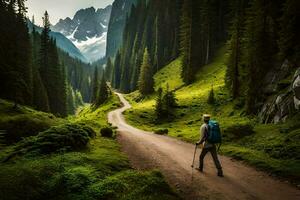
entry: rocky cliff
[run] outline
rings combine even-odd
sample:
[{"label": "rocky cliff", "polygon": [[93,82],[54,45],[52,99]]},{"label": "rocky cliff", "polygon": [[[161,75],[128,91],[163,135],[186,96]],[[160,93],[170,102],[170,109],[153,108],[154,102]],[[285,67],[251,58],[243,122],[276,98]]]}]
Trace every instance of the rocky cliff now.
[{"label": "rocky cliff", "polygon": [[259,115],[259,120],[260,118],[261,123],[276,123],[283,122],[289,117],[294,115],[300,111],[300,67],[297,67],[293,64],[286,60],[280,67],[273,70],[268,73],[266,77],[266,81],[270,81],[264,91],[266,95],[269,95],[266,102],[265,102]]},{"label": "rocky cliff", "polygon": [[114,56],[121,45],[122,44],[123,32],[125,26],[126,18],[131,9],[132,4],[136,4],[136,0],[115,0],[115,1],[112,6],[111,16],[110,19],[109,23],[107,40],[106,57],[112,57]]}]

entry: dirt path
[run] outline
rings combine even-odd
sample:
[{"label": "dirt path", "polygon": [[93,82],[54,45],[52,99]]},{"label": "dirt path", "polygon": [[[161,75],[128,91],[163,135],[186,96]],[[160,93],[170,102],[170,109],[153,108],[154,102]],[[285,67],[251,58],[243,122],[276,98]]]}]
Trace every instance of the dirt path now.
[{"label": "dirt path", "polygon": [[[110,112],[108,116],[109,122],[118,127],[118,139],[122,146],[122,150],[128,155],[133,166],[138,169],[158,169],[163,173],[170,185],[176,189],[184,198],[189,200],[208,199],[249,200],[255,199],[268,200],[293,200],[300,199],[300,190],[286,183],[274,179],[267,175],[230,158],[222,156],[220,158],[224,171],[225,178],[220,178],[216,176],[216,170],[214,166],[210,154],[205,159],[205,170],[204,175],[194,169],[194,180],[191,179],[192,173],[191,165],[194,149],[194,145],[177,140],[169,137],[157,135],[134,128],[126,123],[122,114],[123,112],[131,107],[121,94],[117,94],[124,105],[123,107],[114,111]],[[198,148],[196,162],[198,167],[198,158],[200,151]]]}]

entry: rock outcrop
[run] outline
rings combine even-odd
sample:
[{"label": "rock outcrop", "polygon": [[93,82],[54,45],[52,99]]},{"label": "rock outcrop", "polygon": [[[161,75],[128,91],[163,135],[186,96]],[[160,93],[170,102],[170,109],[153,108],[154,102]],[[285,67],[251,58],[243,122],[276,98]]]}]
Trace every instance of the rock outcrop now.
[{"label": "rock outcrop", "polygon": [[293,115],[298,112],[299,112],[300,108],[300,68],[297,69],[293,77],[288,76],[291,74],[291,70],[295,70],[294,66],[286,60],[281,67],[273,71],[268,73],[265,80],[270,80],[266,87],[264,91],[269,96],[263,106],[259,114],[259,118],[261,123],[276,123],[283,122],[289,117]]},{"label": "rock outcrop", "polygon": [[294,99],[295,109],[300,110],[300,67],[296,72],[294,78],[293,87],[294,95]]},{"label": "rock outcrop", "polygon": [[126,19],[130,12],[133,4],[136,4],[137,0],[115,0],[113,4],[112,3],[112,8],[108,29],[107,38],[106,57],[114,57],[119,49],[122,43],[124,27],[125,27]]}]

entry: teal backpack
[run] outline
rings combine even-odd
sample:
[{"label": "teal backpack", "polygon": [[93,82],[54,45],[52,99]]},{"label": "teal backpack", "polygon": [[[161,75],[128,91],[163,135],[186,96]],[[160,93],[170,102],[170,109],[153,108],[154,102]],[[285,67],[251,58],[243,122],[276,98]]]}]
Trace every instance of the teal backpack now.
[{"label": "teal backpack", "polygon": [[208,136],[207,140],[208,142],[213,144],[217,144],[222,142],[221,129],[220,131],[219,123],[216,121],[210,120],[208,126],[209,127],[208,130]]}]

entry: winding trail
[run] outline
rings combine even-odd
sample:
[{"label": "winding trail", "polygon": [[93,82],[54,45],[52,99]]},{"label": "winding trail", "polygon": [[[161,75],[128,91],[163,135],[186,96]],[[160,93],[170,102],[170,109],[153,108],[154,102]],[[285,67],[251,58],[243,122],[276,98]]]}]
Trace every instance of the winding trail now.
[{"label": "winding trail", "polygon": [[[210,154],[205,159],[205,169],[203,174],[195,170],[193,173],[194,178],[191,180],[192,172],[191,164],[194,150],[194,145],[165,136],[157,135],[150,132],[142,131],[127,124],[122,114],[126,110],[131,108],[130,104],[126,101],[122,94],[117,94],[123,104],[123,107],[109,113],[108,118],[109,122],[118,127],[118,140],[122,146],[122,149],[128,156],[132,165],[137,169],[159,169],[164,175],[169,184],[185,199],[192,200],[204,199],[223,200],[251,200],[255,199],[268,200],[295,200],[300,199],[300,190],[284,182],[274,179],[266,174],[244,164],[224,156],[219,156],[224,170],[225,178],[220,178],[216,176],[216,170],[214,166]],[[197,164],[200,151],[198,148],[196,162]]]}]

